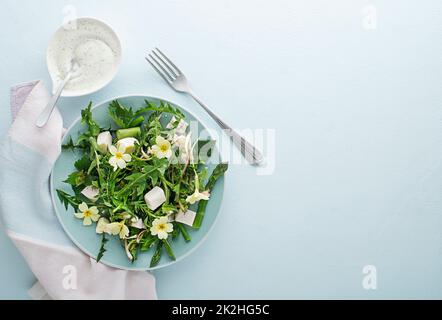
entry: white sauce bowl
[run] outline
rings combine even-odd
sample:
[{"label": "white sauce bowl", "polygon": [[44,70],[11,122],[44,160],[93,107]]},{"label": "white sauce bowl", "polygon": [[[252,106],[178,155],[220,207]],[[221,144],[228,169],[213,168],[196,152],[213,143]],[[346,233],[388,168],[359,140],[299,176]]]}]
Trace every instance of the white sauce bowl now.
[{"label": "white sauce bowl", "polygon": [[122,52],[120,40],[116,34],[108,25],[103,22],[93,18],[78,18],[59,28],[52,38],[47,51],[47,63],[54,89],[66,75],[73,57],[75,57],[80,66],[79,70],[75,72],[63,91],[62,96],[67,97],[83,96],[98,91],[110,83],[117,73],[120,65]]}]

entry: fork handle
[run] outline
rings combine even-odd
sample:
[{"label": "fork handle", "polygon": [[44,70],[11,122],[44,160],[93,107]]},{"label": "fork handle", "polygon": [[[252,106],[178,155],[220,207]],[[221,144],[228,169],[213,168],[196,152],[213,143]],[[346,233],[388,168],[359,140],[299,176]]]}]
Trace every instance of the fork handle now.
[{"label": "fork handle", "polygon": [[241,152],[248,162],[253,165],[258,165],[263,162],[264,158],[261,152],[250,143],[238,133],[219,118],[216,114],[211,111],[209,107],[204,104],[193,92],[189,92],[189,95],[213,118],[230,138],[235,145]]},{"label": "fork handle", "polygon": [[72,75],[70,71],[67,76],[65,78],[59,85],[53,94],[46,106],[37,119],[36,124],[36,126],[40,128],[44,127],[47,123],[58,101],[65,86],[66,86],[70,79]]}]

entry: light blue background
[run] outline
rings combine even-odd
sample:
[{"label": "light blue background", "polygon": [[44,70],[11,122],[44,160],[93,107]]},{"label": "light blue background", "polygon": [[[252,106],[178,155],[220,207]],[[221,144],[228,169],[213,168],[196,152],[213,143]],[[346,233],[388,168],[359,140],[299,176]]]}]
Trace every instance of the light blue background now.
[{"label": "light blue background", "polygon": [[[64,99],[60,103],[66,126],[78,116],[79,110],[91,99],[98,102],[118,95],[144,93],[165,97],[186,106],[210,125],[215,125],[190,98],[172,92],[142,59],[146,51],[157,45],[171,55],[186,72],[205,101],[235,128],[276,128],[276,170],[272,176],[257,176],[254,167],[232,166],[227,176],[225,199],[220,219],[206,242],[193,255],[171,267],[155,272],[161,299],[208,298],[442,298],[442,41],[442,2],[437,0],[417,1],[367,1],[363,0],[305,1],[108,1],[2,0],[0,14],[0,133],[5,134],[10,124],[9,87],[16,83],[41,78],[49,84],[45,61],[45,50],[51,35],[62,22],[64,5],[74,4],[80,16],[94,16],[110,22],[122,39],[124,59],[118,77],[105,89],[89,97]],[[4,234],[0,238],[0,298],[27,298],[26,291],[35,280],[25,263]],[[375,292],[364,290],[361,284],[363,265],[377,266],[378,288]],[[373,3],[378,11],[378,29],[369,31],[362,27],[363,7]]]}]

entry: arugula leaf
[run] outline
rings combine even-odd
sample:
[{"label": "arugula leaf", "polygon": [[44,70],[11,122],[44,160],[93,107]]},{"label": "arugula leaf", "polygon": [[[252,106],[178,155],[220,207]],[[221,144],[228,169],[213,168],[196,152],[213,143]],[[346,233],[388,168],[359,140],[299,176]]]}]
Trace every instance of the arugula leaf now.
[{"label": "arugula leaf", "polygon": [[100,261],[106,251],[105,246],[108,241],[108,240],[105,233],[103,233],[102,236],[101,244],[98,255],[97,256],[97,260],[96,258],[97,264]]},{"label": "arugula leaf", "polygon": [[151,165],[146,165],[144,168],[145,171],[149,171],[150,172],[149,177],[154,187],[157,183],[159,178],[163,176],[164,176],[166,170],[169,165],[169,161],[167,159],[163,158],[164,159],[154,159],[152,160],[153,164]]},{"label": "arugula leaf", "polygon": [[153,186],[155,186],[157,183],[159,178],[159,174],[158,170],[154,171],[153,171],[149,177],[151,180]]},{"label": "arugula leaf", "polygon": [[161,209],[164,214],[174,213],[178,211],[177,210],[175,206],[176,205],[170,204],[165,203],[165,204],[162,205]]},{"label": "arugula leaf", "polygon": [[132,190],[136,187],[137,195],[141,195],[144,194],[144,190],[146,189],[147,185],[147,180],[144,178],[143,180],[144,174],[139,172],[132,174],[123,179],[132,183]]},{"label": "arugula leaf", "polygon": [[177,120],[185,118],[185,116],[179,108],[175,108],[168,103],[161,101],[159,106],[157,106],[149,101],[145,100],[146,107],[140,110],[147,111],[154,111],[158,116],[162,113],[168,113],[175,116]]},{"label": "arugula leaf", "polygon": [[168,168],[169,164],[169,160],[166,158],[161,159],[155,158],[152,160],[153,165],[161,175],[164,175],[166,169]]},{"label": "arugula leaf", "polygon": [[109,115],[120,128],[125,129],[138,126],[144,122],[145,118],[141,115],[144,111],[142,109],[136,112],[133,111],[132,108],[127,108],[121,105],[118,100],[113,100],[109,105]]},{"label": "arugula leaf", "polygon": [[87,170],[87,174],[89,175],[91,174],[93,170],[97,168],[97,161],[95,158],[90,164],[89,168]]},{"label": "arugula leaf", "polygon": [[69,150],[82,149],[83,147],[77,144],[74,144],[72,137],[69,137],[69,139],[67,143],[63,145],[62,144],[62,149],[65,150]]},{"label": "arugula leaf", "polygon": [[88,132],[90,136],[95,137],[99,135],[100,131],[100,126],[93,120],[92,113],[91,108],[92,110],[92,102],[90,102],[87,108],[81,111],[82,120],[82,124],[83,123],[88,125]]},{"label": "arugula leaf", "polygon": [[145,192],[144,192],[146,188],[146,184],[145,183],[143,184],[139,184],[136,190],[137,190],[137,195],[139,196],[144,195]]},{"label": "arugula leaf", "polygon": [[128,110],[122,107],[118,101],[119,100],[115,100],[110,103],[109,106],[108,111],[109,109],[109,115],[120,128],[124,128],[126,127],[127,117]]},{"label": "arugula leaf", "polygon": [[76,210],[79,204],[79,202],[76,198],[75,196],[72,196],[65,192],[57,189],[56,191],[58,196],[58,197],[65,207],[66,211],[67,210],[69,205],[75,209],[73,210]]},{"label": "arugula leaf", "polygon": [[67,180],[63,181],[66,183],[77,187],[82,185],[85,184],[86,180],[86,177],[83,171],[72,172],[68,177]]},{"label": "arugula leaf", "polygon": [[147,164],[143,168],[142,173],[138,173],[133,175],[128,184],[127,184],[121,189],[116,194],[120,196],[126,194],[127,191],[133,191],[133,188],[145,182],[146,178],[159,174],[164,175],[166,169],[168,165],[168,159],[154,159],[152,165]]},{"label": "arugula leaf", "polygon": [[141,243],[141,251],[148,251],[158,239],[155,237],[150,236],[150,237],[147,238],[142,240]]},{"label": "arugula leaf", "polygon": [[143,176],[144,176],[144,174],[139,172],[132,174],[124,178],[125,180],[130,181],[134,181],[134,180],[136,181]]},{"label": "arugula leaf", "polygon": [[79,171],[86,170],[84,171],[88,170],[91,164],[91,160],[90,160],[88,155],[84,155],[83,157],[78,160],[74,163],[75,168]]}]

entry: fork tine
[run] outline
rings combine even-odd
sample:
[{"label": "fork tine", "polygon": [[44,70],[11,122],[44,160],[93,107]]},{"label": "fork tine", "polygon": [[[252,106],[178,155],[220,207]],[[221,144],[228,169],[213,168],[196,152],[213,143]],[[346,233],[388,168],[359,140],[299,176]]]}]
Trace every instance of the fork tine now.
[{"label": "fork tine", "polygon": [[164,54],[159,48],[155,47],[155,48],[169,64],[176,70],[178,75],[183,74],[181,70]]},{"label": "fork tine", "polygon": [[166,82],[170,84],[172,83],[172,79],[167,75],[162,72],[155,64],[155,63],[150,60],[148,56],[145,57],[146,60],[157,72]]},{"label": "fork tine", "polygon": [[179,73],[176,72],[167,62],[166,60],[159,55],[157,53],[154,49],[152,52],[172,74],[174,77],[178,77]]},{"label": "fork tine", "polygon": [[169,79],[170,77],[173,82],[176,78],[176,76],[172,73],[165,69],[162,62],[154,56],[151,54],[149,54],[150,58],[159,66],[164,73],[168,75]]}]

